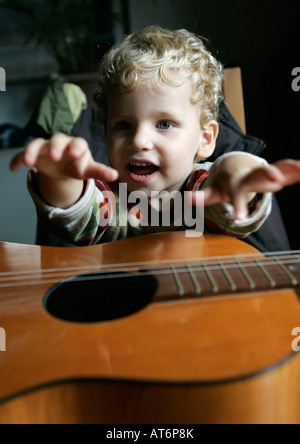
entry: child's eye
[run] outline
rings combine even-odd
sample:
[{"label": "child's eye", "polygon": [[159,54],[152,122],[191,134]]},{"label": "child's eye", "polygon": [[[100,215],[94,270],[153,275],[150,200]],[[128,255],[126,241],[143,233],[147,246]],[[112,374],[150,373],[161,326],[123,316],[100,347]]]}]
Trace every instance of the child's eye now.
[{"label": "child's eye", "polygon": [[127,130],[131,128],[130,123],[126,121],[121,121],[117,122],[114,126],[114,129],[124,131],[122,130]]},{"label": "child's eye", "polygon": [[171,122],[167,121],[162,121],[158,123],[157,127],[162,130],[169,130],[173,128],[174,126]]}]

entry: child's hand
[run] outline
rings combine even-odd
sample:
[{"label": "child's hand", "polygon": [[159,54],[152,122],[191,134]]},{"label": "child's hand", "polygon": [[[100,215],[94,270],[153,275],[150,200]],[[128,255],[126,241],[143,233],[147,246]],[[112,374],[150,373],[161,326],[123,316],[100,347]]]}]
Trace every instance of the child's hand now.
[{"label": "child's hand", "polygon": [[36,169],[39,173],[39,191],[44,200],[50,205],[62,208],[68,208],[77,202],[83,194],[84,188],[84,181],[90,178],[97,179],[108,182],[112,182],[118,179],[118,171],[94,161],[86,140],[79,138],[74,138],[61,134],[56,134],[50,140],[36,139],[29,144],[25,150],[15,156],[12,161],[10,166],[11,170],[15,172],[19,170],[22,164]]},{"label": "child's hand", "polygon": [[[232,165],[232,174],[229,173],[230,169],[221,167],[222,162],[214,175],[209,188],[204,192],[204,205],[210,205],[220,203],[230,202],[234,206],[236,219],[242,220],[248,216],[248,205],[257,193],[263,193],[270,192],[274,193],[279,191],[286,187],[300,182],[300,161],[292,160],[283,160],[269,166],[255,165],[254,163],[244,168],[243,165],[237,168]],[[227,160],[234,160],[234,157]]]},{"label": "child's hand", "polygon": [[92,178],[110,182],[117,180],[118,176],[117,171],[111,168],[97,162],[93,159],[87,143],[84,139],[70,137],[63,134],[56,134],[50,140],[36,139],[29,144],[24,151],[20,153],[13,158],[10,166],[11,170],[15,172],[19,170],[22,164],[27,166],[36,168],[41,174],[55,180],[60,180],[70,178],[81,180]]}]

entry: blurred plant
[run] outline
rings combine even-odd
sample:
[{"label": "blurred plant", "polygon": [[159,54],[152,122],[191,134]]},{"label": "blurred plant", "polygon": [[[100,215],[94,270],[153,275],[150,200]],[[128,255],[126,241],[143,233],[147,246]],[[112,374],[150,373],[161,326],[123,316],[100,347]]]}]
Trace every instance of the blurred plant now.
[{"label": "blurred plant", "polygon": [[120,15],[112,12],[112,0],[0,0],[0,7],[8,8],[18,13],[24,20],[24,27],[25,39],[24,44],[33,43],[37,46],[43,45],[56,59],[61,73],[71,73],[91,71],[97,68],[97,64],[109,45],[113,43],[113,33],[114,23],[121,20]]}]

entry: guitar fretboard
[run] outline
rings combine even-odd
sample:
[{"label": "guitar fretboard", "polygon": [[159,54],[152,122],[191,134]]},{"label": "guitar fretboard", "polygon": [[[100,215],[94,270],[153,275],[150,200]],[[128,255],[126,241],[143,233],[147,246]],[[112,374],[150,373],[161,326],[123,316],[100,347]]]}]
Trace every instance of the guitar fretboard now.
[{"label": "guitar fretboard", "polygon": [[158,282],[158,291],[153,302],[161,302],[170,300],[187,299],[238,293],[245,293],[263,291],[267,291],[277,289],[298,287],[300,283],[300,256],[295,254],[286,256],[257,257],[249,259],[234,259],[218,261],[212,261],[197,263],[187,263],[179,265],[172,265],[163,269],[154,271],[150,269],[151,274],[154,274]]}]

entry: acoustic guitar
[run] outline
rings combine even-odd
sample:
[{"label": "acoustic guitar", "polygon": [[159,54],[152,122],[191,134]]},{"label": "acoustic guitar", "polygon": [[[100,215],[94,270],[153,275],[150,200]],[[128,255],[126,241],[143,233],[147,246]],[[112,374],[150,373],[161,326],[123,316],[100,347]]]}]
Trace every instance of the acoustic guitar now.
[{"label": "acoustic guitar", "polygon": [[291,346],[298,340],[291,332],[300,325],[300,307],[298,293],[300,278],[300,256],[295,253],[263,255],[246,243],[222,236],[210,235],[188,239],[182,231],[136,238],[93,247],[71,249],[0,243],[0,326],[6,333],[6,351],[0,351],[0,424],[72,424],[76,423],[137,424],[300,423],[300,355]]}]

